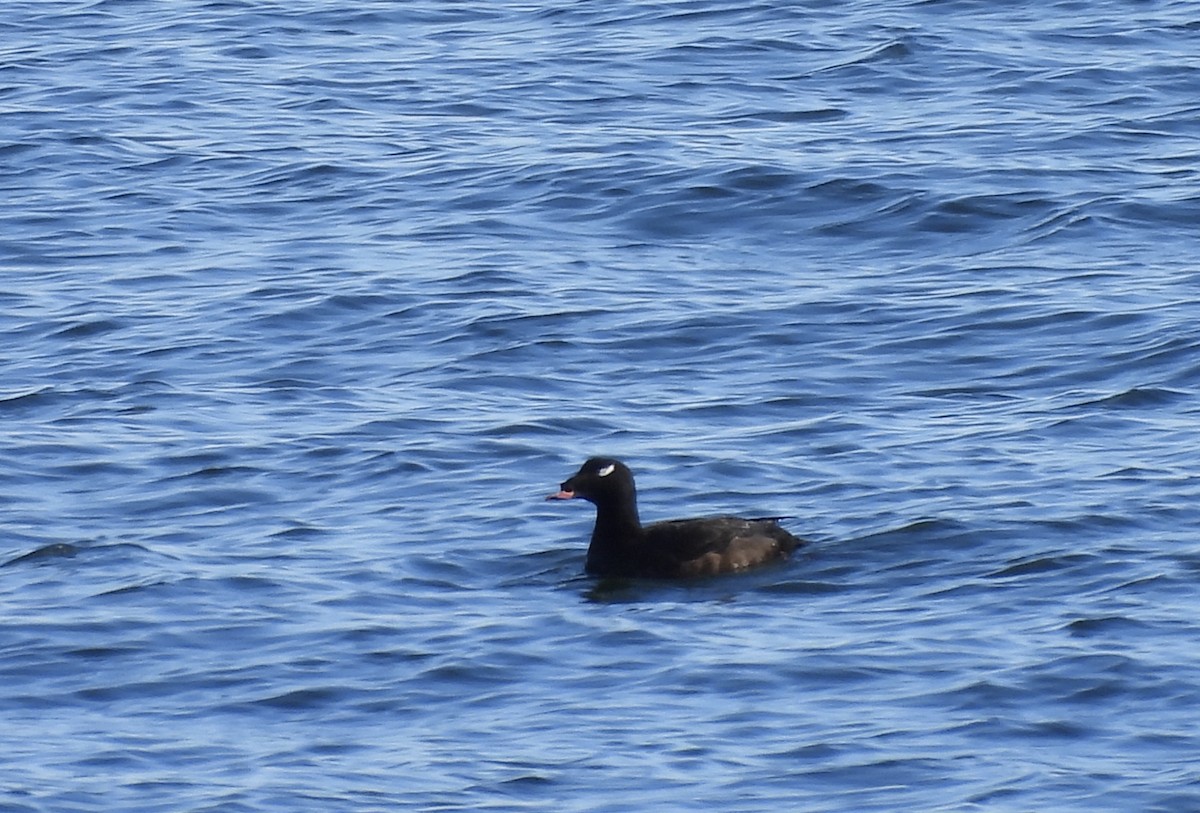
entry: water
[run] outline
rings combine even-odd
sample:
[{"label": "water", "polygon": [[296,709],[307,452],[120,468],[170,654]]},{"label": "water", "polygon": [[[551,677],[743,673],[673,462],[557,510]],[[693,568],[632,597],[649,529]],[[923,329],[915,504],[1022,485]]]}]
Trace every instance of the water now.
[{"label": "water", "polygon": [[[1200,11],[1189,2],[630,3],[43,2],[0,11],[0,118],[1,418],[0,811],[656,810],[1193,811],[1200,809],[1197,636],[1199,387]],[[637,471],[647,520],[725,511],[795,515],[787,527],[814,542],[784,568],[692,584],[601,585],[581,575],[590,511],[540,500],[593,453],[620,455]]]}]

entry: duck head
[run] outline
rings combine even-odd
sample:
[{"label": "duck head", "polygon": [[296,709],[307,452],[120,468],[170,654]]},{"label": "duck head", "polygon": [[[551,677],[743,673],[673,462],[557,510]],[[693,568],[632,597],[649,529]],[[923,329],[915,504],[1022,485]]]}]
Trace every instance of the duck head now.
[{"label": "duck head", "polygon": [[560,485],[560,491],[547,497],[546,500],[565,500],[581,498],[598,505],[605,503],[617,502],[629,499],[634,494],[634,482],[632,473],[626,465],[615,459],[603,457],[594,457],[587,460],[576,473]]}]

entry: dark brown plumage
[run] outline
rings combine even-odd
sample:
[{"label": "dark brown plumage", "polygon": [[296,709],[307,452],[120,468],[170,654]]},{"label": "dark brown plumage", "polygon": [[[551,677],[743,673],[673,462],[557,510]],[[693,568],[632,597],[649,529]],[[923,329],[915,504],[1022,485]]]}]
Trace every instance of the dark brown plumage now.
[{"label": "dark brown plumage", "polygon": [[590,575],[614,577],[657,578],[684,578],[738,571],[787,558],[803,542],[779,526],[776,518],[745,519],[731,516],[721,516],[658,522],[642,527],[638,514],[633,474],[622,462],[610,458],[594,457],[585,462],[576,474],[561,484],[561,490],[546,499],[565,500],[580,497],[596,505],[596,521],[588,551],[585,569]]}]

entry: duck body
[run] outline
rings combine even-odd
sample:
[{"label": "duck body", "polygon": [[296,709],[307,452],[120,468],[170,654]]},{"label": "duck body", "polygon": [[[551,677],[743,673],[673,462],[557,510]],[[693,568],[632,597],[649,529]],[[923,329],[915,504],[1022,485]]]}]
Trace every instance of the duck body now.
[{"label": "duck body", "polygon": [[546,499],[561,500],[584,498],[596,506],[596,520],[587,555],[585,569],[588,574],[605,577],[645,578],[686,578],[735,572],[786,559],[803,541],[779,526],[777,517],[748,519],[731,516],[716,516],[658,522],[643,526],[638,515],[633,473],[619,460],[597,457],[587,460],[576,474],[561,484],[560,491]]}]

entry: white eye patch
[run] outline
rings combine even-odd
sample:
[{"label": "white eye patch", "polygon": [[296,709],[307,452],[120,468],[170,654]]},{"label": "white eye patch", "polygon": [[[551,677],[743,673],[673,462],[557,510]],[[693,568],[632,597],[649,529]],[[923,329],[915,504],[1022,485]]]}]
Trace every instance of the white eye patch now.
[{"label": "white eye patch", "polygon": [[615,468],[615,465],[610,463],[597,471],[597,475],[600,477],[604,477],[607,476],[613,472]]}]

